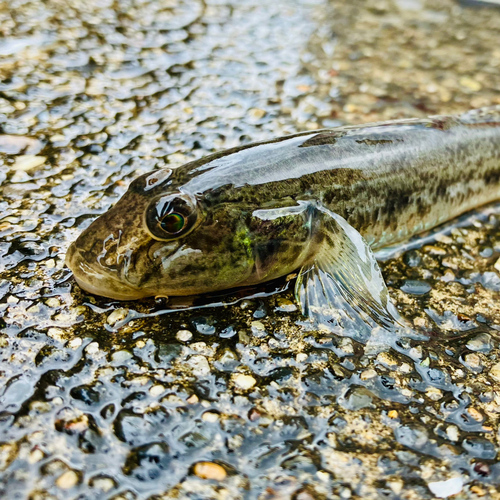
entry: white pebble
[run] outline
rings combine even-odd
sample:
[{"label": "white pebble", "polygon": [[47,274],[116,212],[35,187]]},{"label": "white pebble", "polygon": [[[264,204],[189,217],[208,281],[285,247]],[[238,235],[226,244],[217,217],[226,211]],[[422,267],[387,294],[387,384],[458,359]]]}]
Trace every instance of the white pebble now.
[{"label": "white pebble", "polygon": [[186,342],[192,339],[193,335],[190,331],[186,330],[179,330],[176,335],[177,340],[184,342]]},{"label": "white pebble", "polygon": [[99,345],[97,342],[93,342],[89,344],[88,344],[85,350],[88,354],[96,354],[98,351],[99,353]]},{"label": "white pebble", "polygon": [[30,155],[19,155],[16,159],[14,163],[10,168],[17,171],[27,171],[37,167],[45,163],[46,157],[42,156]]},{"label": "white pebble", "polygon": [[247,390],[253,387],[256,383],[256,379],[252,376],[250,375],[238,374],[234,376],[234,382],[240,389]]},{"label": "white pebble", "polygon": [[463,487],[463,481],[461,477],[456,477],[450,479],[446,481],[437,481],[439,482],[428,483],[428,486],[431,492],[438,498],[447,498],[454,495],[460,493]]}]

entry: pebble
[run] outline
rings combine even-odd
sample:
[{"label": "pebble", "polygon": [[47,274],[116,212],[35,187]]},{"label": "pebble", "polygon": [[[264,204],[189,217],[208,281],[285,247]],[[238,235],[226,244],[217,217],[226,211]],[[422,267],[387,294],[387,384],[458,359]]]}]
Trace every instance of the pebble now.
[{"label": "pebble", "polygon": [[458,427],[454,425],[451,425],[446,428],[446,433],[448,437],[451,441],[456,442],[459,440],[459,432]]},{"label": "pebble", "polygon": [[52,298],[48,298],[46,301],[47,306],[54,308],[60,307],[61,303],[60,303],[59,299],[58,299],[54,297],[50,297]]},{"label": "pebble", "polygon": [[393,369],[397,368],[398,364],[397,360],[392,356],[386,352],[382,352],[377,356],[376,361],[389,369]]},{"label": "pebble", "polygon": [[292,312],[297,310],[297,306],[294,303],[287,299],[283,299],[279,298],[277,302],[278,306],[277,310],[284,312]]},{"label": "pebble", "polygon": [[64,339],[64,330],[54,327],[50,327],[47,332],[48,336],[56,340],[60,341]]},{"label": "pebble", "polygon": [[73,470],[69,470],[65,472],[56,480],[56,484],[59,488],[64,489],[69,489],[75,486],[78,482],[78,476]]},{"label": "pebble", "polygon": [[265,327],[263,323],[260,321],[252,321],[251,324],[252,329],[254,329],[258,331],[265,331]]},{"label": "pebble", "polygon": [[476,336],[472,339],[467,342],[467,348],[473,351],[482,352],[486,352],[490,351],[492,347],[491,342],[491,334],[483,333]]},{"label": "pebble", "polygon": [[111,489],[115,487],[115,483],[111,478],[107,477],[99,477],[95,479],[94,479],[91,487],[101,490],[101,491],[106,492],[110,491]]},{"label": "pebble", "polygon": [[206,357],[202,355],[192,355],[188,361],[192,369],[194,375],[199,376],[204,376],[210,374],[210,366]]},{"label": "pebble", "polygon": [[98,351],[99,353],[99,344],[96,342],[91,342],[90,345],[89,343],[85,349],[85,351],[89,354],[96,354]]},{"label": "pebble", "polygon": [[181,341],[182,342],[186,342],[192,339],[193,335],[190,331],[186,330],[179,330],[176,335],[177,340]]},{"label": "pebble", "polygon": [[121,363],[133,357],[133,355],[130,351],[124,350],[119,350],[121,351],[114,352],[111,357],[112,361],[116,363]]},{"label": "pebble", "polygon": [[124,308],[120,308],[115,310],[109,315],[107,319],[107,323],[112,326],[116,324],[118,322],[126,318],[128,314],[129,310]]},{"label": "pebble", "polygon": [[215,412],[208,411],[202,414],[202,420],[207,421],[205,422],[213,423],[217,422],[219,418],[219,414]]},{"label": "pebble", "polygon": [[489,373],[490,377],[494,379],[496,382],[500,382],[500,363],[496,363],[496,364],[492,366]]},{"label": "pebble", "polygon": [[460,85],[466,88],[471,91],[476,92],[480,90],[481,90],[482,86],[478,81],[466,76],[465,76],[459,79],[459,81]]},{"label": "pebble", "polygon": [[302,363],[306,361],[308,357],[308,355],[304,353],[298,353],[296,356],[296,360],[298,363]]},{"label": "pebble", "polygon": [[[31,153],[35,153],[41,150],[42,144],[39,140],[30,137],[13,135],[0,135],[0,153],[13,154],[18,154],[22,152]],[[24,156],[30,156],[29,154]]]},{"label": "pebble", "polygon": [[260,119],[264,117],[266,114],[266,110],[259,108],[251,108],[249,111],[250,116],[256,119]]},{"label": "pebble", "polygon": [[46,157],[42,156],[30,155],[21,155],[16,157],[16,159],[14,163],[11,167],[12,170],[19,171],[26,171],[31,170],[45,163]]},{"label": "pebble", "polygon": [[31,465],[38,462],[44,458],[44,454],[40,449],[36,448],[29,454],[28,461]]},{"label": "pebble", "polygon": [[469,353],[464,356],[464,362],[467,367],[472,371],[478,373],[482,371],[482,366],[480,357],[475,353]]},{"label": "pebble", "polygon": [[208,479],[212,480],[221,481],[225,479],[227,475],[226,471],[223,467],[218,464],[211,462],[198,462],[194,468],[194,474],[202,479]]},{"label": "pebble", "polygon": [[82,338],[81,340],[80,336],[69,341],[67,345],[68,345],[69,348],[74,349],[75,349],[81,346],[82,344]]},{"label": "pebble", "polygon": [[157,396],[161,394],[165,391],[165,387],[163,385],[159,384],[152,386],[149,390],[150,395],[153,396]]},{"label": "pebble", "polygon": [[437,388],[433,387],[430,387],[426,390],[426,394],[429,399],[433,401],[437,401],[443,397],[443,394],[441,390]]},{"label": "pebble", "polygon": [[256,380],[253,376],[249,375],[241,374],[236,374],[233,379],[236,386],[237,386],[241,389],[246,390],[250,389],[256,384]]},{"label": "pebble", "polygon": [[494,267],[495,269],[500,272],[500,258],[495,262]]},{"label": "pebble", "polygon": [[367,380],[374,378],[377,376],[377,373],[374,369],[370,368],[365,370],[360,374],[360,379],[364,381]]},{"label": "pebble", "polygon": [[460,493],[463,487],[463,481],[461,477],[456,477],[445,481],[441,481],[429,483],[428,482],[428,486],[431,492],[438,498],[447,498],[454,495]]},{"label": "pebble", "polygon": [[444,255],[447,253],[445,249],[432,245],[425,245],[422,249],[423,252],[428,253],[432,255]]}]

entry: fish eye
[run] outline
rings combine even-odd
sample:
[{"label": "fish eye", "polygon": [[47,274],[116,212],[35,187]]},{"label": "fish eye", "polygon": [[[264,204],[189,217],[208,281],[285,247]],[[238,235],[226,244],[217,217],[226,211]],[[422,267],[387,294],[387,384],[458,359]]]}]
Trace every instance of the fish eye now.
[{"label": "fish eye", "polygon": [[167,215],[161,220],[160,225],[164,231],[168,233],[173,235],[179,233],[183,228],[186,222],[185,218],[181,214],[173,212]]},{"label": "fish eye", "polygon": [[171,240],[183,236],[192,230],[196,222],[197,216],[196,204],[189,196],[181,194],[182,195],[174,195],[162,196],[153,200],[149,205],[145,213],[145,220],[146,226],[152,237],[158,240]]}]

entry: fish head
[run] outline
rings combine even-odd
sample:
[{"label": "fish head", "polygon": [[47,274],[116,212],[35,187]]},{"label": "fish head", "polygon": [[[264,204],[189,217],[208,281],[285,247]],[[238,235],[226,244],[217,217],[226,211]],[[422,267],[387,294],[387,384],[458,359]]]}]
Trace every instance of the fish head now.
[{"label": "fish head", "polygon": [[302,245],[287,241],[287,230],[297,222],[294,218],[269,216],[269,210],[262,210],[257,202],[230,200],[222,196],[187,192],[183,183],[172,178],[170,170],[164,169],[140,176],[132,182],[128,190],[114,206],[85,229],[68,250],[65,260],[80,287],[91,293],[119,300],[132,300],[150,296],[181,296],[207,293],[262,282],[290,272],[290,264],[301,251]]}]

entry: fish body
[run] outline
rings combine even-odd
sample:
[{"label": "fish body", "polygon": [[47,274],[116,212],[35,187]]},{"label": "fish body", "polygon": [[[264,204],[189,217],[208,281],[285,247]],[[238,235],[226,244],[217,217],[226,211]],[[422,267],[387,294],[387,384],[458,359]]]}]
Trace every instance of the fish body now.
[{"label": "fish body", "polygon": [[[436,116],[425,119],[410,119],[306,132],[223,151],[189,163],[176,169],[156,170],[137,178],[115,206],[92,223],[69,248],[66,261],[81,286],[88,291],[116,299],[133,299],[154,295],[189,295],[264,282],[302,268],[297,293],[305,311],[320,307],[321,299],[332,305],[339,294],[348,302],[386,308],[385,288],[371,250],[398,242],[500,197],[500,106],[474,110],[459,116]],[[326,279],[335,290],[328,297],[318,293],[319,286],[325,288]]]}]

